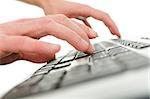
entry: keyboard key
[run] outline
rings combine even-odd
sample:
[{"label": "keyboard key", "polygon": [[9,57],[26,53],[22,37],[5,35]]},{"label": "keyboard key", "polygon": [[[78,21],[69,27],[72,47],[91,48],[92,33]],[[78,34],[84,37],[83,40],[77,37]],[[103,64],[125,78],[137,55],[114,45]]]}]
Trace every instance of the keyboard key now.
[{"label": "keyboard key", "polygon": [[10,90],[3,98],[4,99],[14,99],[23,97],[34,94],[40,91],[38,89],[37,91],[38,85],[38,83],[43,79],[43,75],[38,76],[32,77],[21,84],[14,88],[12,89],[14,90]]},{"label": "keyboard key", "polygon": [[134,52],[131,51],[126,53],[125,54],[116,56],[114,59],[114,60],[119,62],[123,65],[120,66],[124,66],[128,69],[134,69],[143,67],[148,66],[150,65],[149,58],[143,56]]},{"label": "keyboard key", "polygon": [[87,54],[82,52],[78,52],[75,58],[76,59],[83,58],[90,55]]},{"label": "keyboard key", "polygon": [[106,50],[116,47],[118,47],[118,45],[110,42],[104,41],[100,43],[102,47]]},{"label": "keyboard key", "polygon": [[139,47],[140,46],[139,48],[145,48],[150,47],[150,44],[148,43],[140,43]]},{"label": "keyboard key", "polygon": [[98,52],[98,53],[91,55],[93,59],[93,60],[105,58],[109,56],[106,52]]},{"label": "keyboard key", "polygon": [[65,57],[58,57],[58,58],[52,61],[50,61],[45,65],[48,65],[46,66],[51,65],[49,66],[57,64]]},{"label": "keyboard key", "polygon": [[106,50],[99,44],[101,43],[97,43],[93,45],[95,49],[96,50],[92,53],[97,53],[98,52]]},{"label": "keyboard key", "polygon": [[46,65],[42,67],[41,66],[40,70],[45,70],[49,71],[53,69],[55,65]]},{"label": "keyboard key", "polygon": [[120,47],[113,48],[106,51],[107,54],[109,54],[109,56],[115,56],[119,54],[124,53],[130,51],[126,48],[124,48],[120,46]]},{"label": "keyboard key", "polygon": [[36,71],[33,75],[34,76],[47,74],[51,68],[47,69],[40,69]]},{"label": "keyboard key", "polygon": [[2,99],[14,99],[24,97],[28,95],[32,95],[31,90],[31,86],[26,86],[28,87],[16,87],[12,90],[10,90],[5,96],[4,95]]},{"label": "keyboard key", "polygon": [[53,79],[61,78],[65,72],[65,69],[63,68],[58,68],[60,69],[55,69],[49,72],[48,74],[44,75],[44,79],[49,79],[50,82],[52,78]]},{"label": "keyboard key", "polygon": [[76,51],[70,51],[60,62],[60,63],[69,62],[67,61],[72,61],[75,57],[77,53]]},{"label": "keyboard key", "polygon": [[69,85],[75,83],[83,81],[90,77],[91,73],[90,67],[91,69],[91,64],[89,62],[89,59],[87,59],[88,62],[82,63],[82,61],[80,61],[84,59],[79,60],[81,59],[78,60],[77,62],[76,60],[71,64],[72,65],[66,68],[66,72],[60,85],[61,86]]},{"label": "keyboard key", "polygon": [[139,49],[150,47],[150,44],[149,43],[137,42],[128,40],[116,39],[111,39],[115,42],[117,42],[125,46],[128,46],[132,48]]},{"label": "keyboard key", "polygon": [[121,64],[120,63],[115,61],[110,58],[112,57],[107,57],[109,58],[99,59],[93,60],[94,63],[92,67],[92,73],[95,74],[93,75],[98,77],[105,76],[115,73],[121,72],[125,70],[124,67],[120,67]]},{"label": "keyboard key", "polygon": [[141,37],[141,39],[150,40],[150,38],[148,37]]},{"label": "keyboard key", "polygon": [[37,86],[38,87],[35,87],[33,86],[34,89],[32,89],[33,93],[36,93],[43,92],[56,89],[60,80],[59,78],[54,79],[53,77],[53,79],[49,78],[48,79],[44,79],[40,82],[39,83]]},{"label": "keyboard key", "polygon": [[63,69],[55,69],[57,70],[53,70],[48,74],[44,75],[44,78],[38,83],[39,84],[34,87],[33,85],[32,92],[33,93],[43,92],[46,91],[56,89],[59,87],[59,83],[61,82],[61,78],[62,78],[65,72],[65,70]]},{"label": "keyboard key", "polygon": [[40,75],[32,77],[31,78],[22,83],[19,87],[31,86],[36,84],[41,80],[43,79],[43,75]]},{"label": "keyboard key", "polygon": [[67,63],[63,63],[55,65],[56,66],[52,69],[57,69],[66,67],[71,65],[71,62],[65,62]]}]

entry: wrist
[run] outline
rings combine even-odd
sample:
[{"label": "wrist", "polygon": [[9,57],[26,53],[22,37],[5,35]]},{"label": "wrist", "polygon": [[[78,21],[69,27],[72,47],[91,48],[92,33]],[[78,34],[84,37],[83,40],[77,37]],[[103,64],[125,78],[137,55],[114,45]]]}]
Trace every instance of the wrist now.
[{"label": "wrist", "polygon": [[45,8],[46,6],[50,6],[57,1],[60,1],[58,0],[32,0],[34,4],[35,5],[40,6],[38,7]]},{"label": "wrist", "polygon": [[46,2],[52,1],[50,0],[34,0],[34,4],[42,8],[48,3]]},{"label": "wrist", "polygon": [[56,3],[60,1],[65,1],[63,0],[32,0],[36,2],[33,2],[38,6],[42,8],[43,9],[47,8],[48,7],[53,7]]},{"label": "wrist", "polygon": [[41,7],[46,4],[44,3],[48,1],[46,0],[17,0],[20,1],[30,4],[35,5]]}]

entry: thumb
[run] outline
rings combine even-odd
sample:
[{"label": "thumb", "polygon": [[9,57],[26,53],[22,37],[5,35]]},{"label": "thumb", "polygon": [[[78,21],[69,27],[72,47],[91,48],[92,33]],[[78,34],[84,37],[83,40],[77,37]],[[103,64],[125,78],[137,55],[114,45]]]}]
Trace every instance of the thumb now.
[{"label": "thumb", "polygon": [[20,53],[28,53],[43,54],[47,54],[49,55],[57,53],[60,49],[60,45],[53,44],[45,42],[40,41],[29,37],[23,36],[9,36],[5,37],[4,36],[1,40],[0,38],[0,45],[1,45],[0,47],[1,51],[7,52]]}]

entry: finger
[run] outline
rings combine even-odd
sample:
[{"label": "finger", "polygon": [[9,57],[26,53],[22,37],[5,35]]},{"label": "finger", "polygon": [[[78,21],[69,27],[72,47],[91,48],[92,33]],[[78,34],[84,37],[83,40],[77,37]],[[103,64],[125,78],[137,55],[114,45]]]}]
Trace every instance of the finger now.
[{"label": "finger", "polygon": [[60,15],[60,16],[57,15],[56,17],[54,14],[53,18],[55,21],[67,27],[72,30],[78,34],[79,34],[79,36],[83,38],[85,40],[90,43],[89,40],[88,36],[87,35],[85,31],[84,33],[84,30],[77,25],[73,23],[75,22],[73,22],[65,16]]},{"label": "finger", "polygon": [[[119,38],[121,36],[119,31],[116,25],[109,15],[105,13],[95,9],[96,10],[91,10],[91,16],[92,16],[96,19],[103,21],[103,22],[108,28],[113,35],[117,35]],[[94,14],[94,12],[95,12],[95,13]]]},{"label": "finger", "polygon": [[55,54],[47,55],[48,54],[44,54],[30,53],[22,53],[21,57],[22,55],[21,59],[33,62],[38,63],[42,63],[47,62],[51,60],[55,59]]},{"label": "finger", "polygon": [[95,31],[85,25],[79,23],[75,21],[73,21],[73,22],[82,28],[87,34],[90,39],[96,38],[98,35]]},{"label": "finger", "polygon": [[21,53],[25,52],[30,53],[37,53],[50,55],[59,51],[60,50],[60,46],[58,45],[48,43],[40,41],[24,36],[8,36],[10,37],[5,37],[2,39],[0,39],[4,42],[2,43],[1,44],[1,50],[5,52],[8,52]]},{"label": "finger", "polygon": [[92,28],[90,24],[87,20],[87,19],[83,20],[82,20],[84,24],[91,28]]},{"label": "finger", "polygon": [[11,63],[19,59],[20,57],[20,55],[16,53],[11,53],[13,54],[10,54],[7,56],[0,59],[0,65],[4,65],[10,63]]},{"label": "finger", "polygon": [[43,20],[44,18],[44,17],[42,18],[34,18],[30,19],[32,18],[26,19],[21,19],[14,21],[5,23],[0,25],[1,32],[5,33],[7,35],[14,35],[19,36],[17,35],[24,36],[28,36],[34,38],[39,38],[44,36],[45,35],[43,25],[43,24],[47,23]]},{"label": "finger", "polygon": [[112,34],[117,35],[119,38],[120,36],[120,34],[118,29],[116,25],[113,21],[109,15],[104,12],[101,11],[90,7],[86,5],[81,5],[82,9],[76,9],[75,8],[76,12],[80,12],[78,13],[80,16],[89,17],[90,16],[98,20],[99,20],[103,21],[106,26],[108,27]]},{"label": "finger", "polygon": [[7,52],[0,51],[0,59],[3,59],[1,58],[6,57],[12,54],[13,53]]},{"label": "finger", "polygon": [[80,20],[86,25],[91,28],[92,28],[90,24],[87,20],[86,18],[80,16],[76,18],[76,19]]}]

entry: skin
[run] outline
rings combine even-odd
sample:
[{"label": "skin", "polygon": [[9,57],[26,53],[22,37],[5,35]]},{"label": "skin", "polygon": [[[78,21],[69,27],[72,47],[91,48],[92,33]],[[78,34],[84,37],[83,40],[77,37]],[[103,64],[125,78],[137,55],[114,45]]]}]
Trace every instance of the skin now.
[{"label": "skin", "polygon": [[[80,16],[88,17],[92,17],[96,19],[104,22],[104,23],[109,29],[113,35],[118,35],[116,36],[120,37],[120,34],[115,24],[112,20],[109,15],[104,12],[98,10],[85,5],[71,2],[62,0],[21,0],[21,1],[41,7],[44,11],[46,15],[45,17],[36,18],[24,19],[17,20],[10,22],[0,24],[0,64],[5,64],[13,62],[17,60],[27,60],[32,62],[41,63],[49,61],[55,58],[55,54],[60,50],[60,45],[53,44],[40,41],[38,39],[45,36],[50,35],[54,36],[60,39],[65,40],[78,50],[81,51],[91,54],[94,50],[89,40],[94,38],[97,37],[97,33],[92,30],[89,26],[88,28],[89,24],[86,19],[85,25],[79,23],[75,21],[73,21],[69,18],[77,18]],[[80,10],[76,9],[80,7]]]}]

